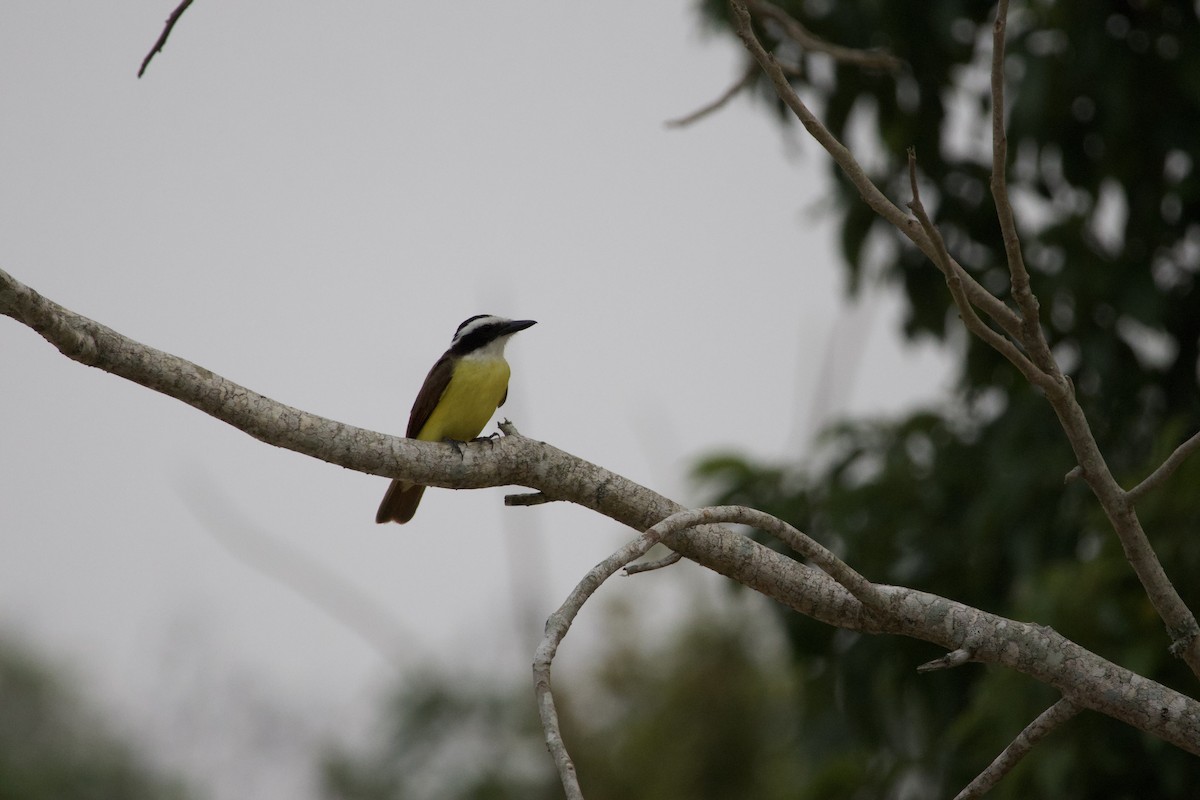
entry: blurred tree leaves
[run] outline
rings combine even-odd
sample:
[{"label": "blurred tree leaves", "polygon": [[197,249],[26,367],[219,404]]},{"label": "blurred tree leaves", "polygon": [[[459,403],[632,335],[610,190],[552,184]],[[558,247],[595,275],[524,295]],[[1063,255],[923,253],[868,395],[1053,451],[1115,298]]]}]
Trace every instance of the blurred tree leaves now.
[{"label": "blurred tree leaves", "polygon": [[[555,692],[566,739],[588,800],[724,800],[743,796],[766,800],[791,800],[811,757],[797,749],[795,706],[807,702],[796,694],[796,683],[778,645],[770,647],[761,604],[754,617],[731,598],[721,598],[711,609],[700,603],[690,624],[650,644],[637,635],[637,609],[608,607],[611,644],[583,674],[555,672]],[[459,675],[442,672],[407,681],[379,721],[381,730],[369,747],[331,749],[324,766],[325,796],[339,800],[552,800],[564,795],[546,748],[529,684],[506,688],[485,680],[473,683]]]},{"label": "blurred tree leaves", "polygon": [[114,736],[92,710],[85,707],[46,666],[9,641],[0,641],[0,800],[136,800],[140,798],[163,800],[189,797],[181,782],[161,775],[138,758],[133,750]]},{"label": "blurred tree leaves", "polygon": [[[1031,0],[1011,10],[1007,61],[1011,190],[1044,327],[1082,402],[1113,471],[1128,486],[1140,479],[1200,425],[1197,373],[1200,342],[1200,173],[1200,23],[1194,3],[1141,1],[1070,3]],[[789,464],[763,464],[732,454],[713,455],[697,468],[714,502],[742,503],[776,514],[823,540],[871,579],[933,591],[997,613],[1050,625],[1098,653],[1195,696],[1195,680],[1166,654],[1167,639],[1087,488],[1062,481],[1075,462],[1051,409],[995,353],[972,341],[962,351],[958,396],[944,406],[896,420],[845,421],[825,434],[818,455]],[[954,255],[986,286],[1007,297],[1007,271],[990,194],[989,66],[993,3],[941,0],[903,7],[877,0],[794,0],[779,4],[818,35],[845,46],[886,48],[910,65],[899,75],[870,74],[783,46],[801,68],[795,82],[839,140],[867,141],[873,178],[900,206],[909,199],[903,171],[906,146],[915,145],[932,212]],[[818,786],[838,797],[925,797],[956,792],[1055,697],[1044,688],[1000,670],[975,666],[919,677],[913,668],[934,655],[921,643],[845,635],[785,613],[806,695],[831,698],[829,707],[799,706],[804,751],[828,753],[827,775],[808,775],[802,792]],[[1178,797],[1200,784],[1200,761],[1108,720],[1085,714],[1055,734],[994,792],[996,797]],[[881,281],[901,292],[906,304],[905,335],[943,337],[958,324],[939,272],[876,219],[831,165],[840,206],[842,245],[852,291],[865,280]],[[1193,610],[1200,604],[1199,467],[1195,459],[1138,508],[1162,562]],[[700,10],[716,30],[731,34],[723,0],[704,0]],[[780,109],[763,78],[758,94]]]}]

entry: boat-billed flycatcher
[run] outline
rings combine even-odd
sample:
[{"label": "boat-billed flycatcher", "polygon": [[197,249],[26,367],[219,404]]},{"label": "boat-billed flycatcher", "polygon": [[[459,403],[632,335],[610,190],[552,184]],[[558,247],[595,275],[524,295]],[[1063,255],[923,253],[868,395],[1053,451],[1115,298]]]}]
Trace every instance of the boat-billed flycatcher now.
[{"label": "boat-billed flycatcher", "polygon": [[[457,329],[450,346],[429,372],[411,410],[406,436],[424,441],[466,442],[477,438],[496,409],[506,401],[510,369],[503,355],[506,343],[512,335],[535,324],[534,320],[510,320],[491,315],[478,315],[465,320]],[[413,518],[426,486],[393,479],[376,514],[376,523],[394,521],[402,524]]]}]

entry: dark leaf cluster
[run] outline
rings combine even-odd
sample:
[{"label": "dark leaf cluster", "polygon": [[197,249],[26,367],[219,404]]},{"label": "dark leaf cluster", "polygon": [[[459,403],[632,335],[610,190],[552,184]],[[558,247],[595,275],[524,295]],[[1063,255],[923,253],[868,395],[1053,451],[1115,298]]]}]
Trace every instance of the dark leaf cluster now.
[{"label": "dark leaf cluster", "polygon": [[[1195,4],[1165,1],[1066,3],[1035,0],[1012,8],[1006,61],[1010,188],[1044,328],[1118,480],[1131,487],[1200,425],[1200,290],[1200,135],[1200,20]],[[959,395],[943,407],[888,421],[846,421],[827,433],[819,457],[777,466],[724,455],[700,465],[713,502],[745,504],[778,515],[825,542],[870,579],[936,592],[1000,614],[1050,625],[1086,647],[1155,679],[1194,694],[1193,681],[1167,653],[1168,640],[1086,485],[1063,482],[1075,462],[1051,408],[1002,358],[979,342],[960,349]],[[795,81],[839,140],[868,141],[872,177],[901,208],[908,199],[904,168],[907,146],[916,145],[925,201],[952,253],[984,286],[1007,298],[1008,274],[991,195],[990,59],[993,3],[941,0],[899,8],[894,2],[798,0],[778,3],[816,35],[844,46],[886,49],[908,64],[899,75],[873,73],[796,50],[769,24],[759,34],[801,65]],[[848,635],[787,613],[795,657],[812,682],[805,694],[827,693],[828,708],[802,707],[805,747],[828,753],[829,776],[848,758],[857,768],[833,789],[837,797],[952,795],[1056,698],[1023,678],[978,666],[918,677],[914,666],[938,655],[919,643]],[[1180,797],[1200,783],[1200,762],[1110,721],[1084,715],[1060,730],[999,786],[996,797]],[[938,269],[873,215],[836,171],[843,253],[852,290],[866,279],[887,281],[905,298],[907,335],[945,338],[959,323]],[[1138,511],[1168,574],[1192,609],[1199,603],[1200,468],[1193,461],[1142,503]],[[724,3],[712,0],[702,10],[717,30],[729,30]]]}]

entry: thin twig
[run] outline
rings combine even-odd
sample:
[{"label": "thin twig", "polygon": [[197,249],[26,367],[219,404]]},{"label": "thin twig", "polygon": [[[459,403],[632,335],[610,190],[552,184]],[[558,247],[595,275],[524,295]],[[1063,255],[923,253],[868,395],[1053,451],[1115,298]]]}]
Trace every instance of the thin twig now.
[{"label": "thin twig", "polygon": [[504,495],[504,506],[533,506],[553,502],[553,499],[540,492],[533,492],[531,493],[521,493]]},{"label": "thin twig", "polygon": [[1045,372],[1055,376],[1059,371],[1040,327],[1040,309],[1038,301],[1031,288],[1029,274],[1023,259],[1022,249],[1008,192],[1006,176],[1008,147],[1005,122],[1005,74],[1004,69],[1008,0],[999,0],[993,31],[993,48],[991,70],[991,82],[993,155],[991,188],[1009,268],[1012,294],[1021,312],[1022,343],[1034,362]]},{"label": "thin twig", "polygon": [[664,123],[665,127],[674,128],[685,127],[713,113],[727,105],[731,100],[750,85],[759,72],[758,64],[750,60],[741,77],[716,99],[685,116],[669,120]]},{"label": "thin twig", "polygon": [[778,23],[786,35],[805,50],[823,53],[840,62],[880,71],[895,72],[903,68],[904,61],[882,50],[863,50],[846,47],[829,42],[815,35],[793,17],[781,8],[765,0],[747,0],[748,5],[755,13]]},{"label": "thin twig", "polygon": [[1054,387],[1053,379],[1037,367],[1014,343],[997,332],[981,320],[963,289],[962,277],[964,270],[951,259],[940,231],[933,224],[921,201],[917,177],[915,149],[910,148],[908,152],[908,163],[912,200],[908,204],[934,247],[934,263],[943,274],[965,327],[1010,361],[1025,377],[1028,381],[1049,391]]},{"label": "thin twig", "polygon": [[954,668],[970,662],[972,658],[972,650],[968,648],[959,648],[937,659],[922,664],[917,667],[917,672],[922,673]]},{"label": "thin twig", "polygon": [[667,555],[660,559],[649,562],[643,562],[631,564],[625,567],[625,576],[631,576],[637,574],[648,572],[668,567],[680,561],[683,557],[680,553],[672,551]]},{"label": "thin twig", "polygon": [[1153,472],[1136,486],[1128,491],[1126,496],[1129,504],[1135,504],[1148,492],[1164,483],[1188,457],[1200,449],[1200,433],[1199,431],[1173,451],[1169,457]]},{"label": "thin twig", "polygon": [[1076,715],[1081,709],[1066,698],[1062,698],[1040,715],[1023,730],[994,761],[956,796],[955,800],[971,800],[982,796],[1015,767],[1024,756],[1043,738]]},{"label": "thin twig", "polygon": [[162,51],[178,20],[194,0],[182,0],[167,19],[163,30],[152,48],[143,60],[137,74],[138,79],[142,77],[151,61],[156,54]]}]

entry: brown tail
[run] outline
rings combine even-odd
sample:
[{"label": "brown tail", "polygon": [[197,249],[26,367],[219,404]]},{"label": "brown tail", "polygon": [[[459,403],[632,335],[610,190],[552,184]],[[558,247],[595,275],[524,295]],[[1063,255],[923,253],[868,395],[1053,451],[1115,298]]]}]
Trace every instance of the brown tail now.
[{"label": "brown tail", "polygon": [[393,480],[386,493],[376,514],[376,523],[383,523],[393,521],[403,524],[411,520],[415,513],[426,487],[422,485],[415,485],[397,480]]}]

